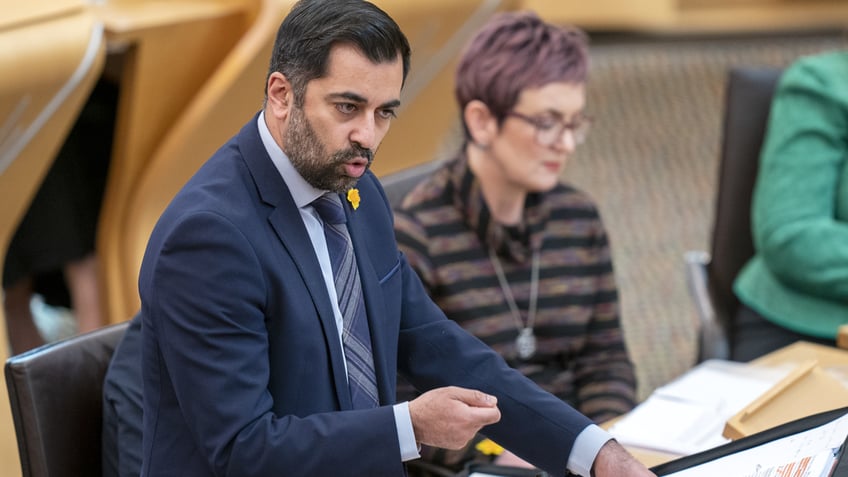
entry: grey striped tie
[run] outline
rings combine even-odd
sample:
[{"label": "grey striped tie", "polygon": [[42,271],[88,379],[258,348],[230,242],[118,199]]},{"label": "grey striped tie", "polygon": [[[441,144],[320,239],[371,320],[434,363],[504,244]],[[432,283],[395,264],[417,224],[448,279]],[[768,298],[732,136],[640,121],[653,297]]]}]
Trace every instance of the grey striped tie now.
[{"label": "grey striped tie", "polygon": [[371,344],[360,281],[353,248],[346,224],[346,217],[337,194],[326,193],[311,203],[321,217],[334,277],[334,281],[344,325],[342,339],[347,367],[349,387],[354,408],[359,409],[376,407],[379,402],[377,391]]}]

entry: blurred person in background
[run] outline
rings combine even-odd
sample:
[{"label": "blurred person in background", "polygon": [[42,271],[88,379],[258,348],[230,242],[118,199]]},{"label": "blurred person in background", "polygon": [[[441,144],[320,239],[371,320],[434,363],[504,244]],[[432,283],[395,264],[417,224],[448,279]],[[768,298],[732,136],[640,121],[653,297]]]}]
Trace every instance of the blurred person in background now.
[{"label": "blurred person in background", "polygon": [[848,51],[832,51],[800,58],[783,73],[774,95],[752,203],[752,227],[755,255],[744,267],[733,285],[741,306],[730,331],[732,359],[747,361],[797,341],[802,340],[834,346],[839,326],[848,322],[848,166]]},{"label": "blurred person in background", "polygon": [[95,248],[97,225],[110,162],[114,123],[118,99],[117,80],[104,76],[96,85],[53,162],[11,241],[6,256],[3,273],[4,304],[10,344],[13,353],[18,354],[50,341],[99,328],[105,323],[102,301],[99,269]]},{"label": "blurred person in background", "polygon": [[[455,78],[455,93],[464,126],[464,142],[452,159],[412,190],[395,213],[395,229],[399,246],[433,298],[448,317],[495,349],[510,365],[599,424],[628,411],[635,405],[636,379],[622,330],[609,240],[595,204],[587,194],[561,181],[563,170],[579,145],[585,140],[591,122],[586,113],[586,86],[589,64],[587,37],[580,29],[550,25],[531,12],[509,12],[494,17],[472,39],[460,59]],[[528,465],[510,453],[492,449],[488,442],[477,443],[482,437],[460,452],[429,449],[423,453],[428,460],[458,471],[471,460],[487,460],[486,453],[498,454],[494,463],[516,466]],[[409,385],[401,388],[402,396],[415,395]]]}]

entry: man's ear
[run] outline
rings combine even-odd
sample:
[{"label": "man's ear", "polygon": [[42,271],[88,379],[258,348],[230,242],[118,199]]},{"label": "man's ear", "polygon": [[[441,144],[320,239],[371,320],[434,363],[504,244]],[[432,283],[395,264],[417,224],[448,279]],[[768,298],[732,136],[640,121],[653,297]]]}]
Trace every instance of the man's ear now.
[{"label": "man's ear", "polygon": [[465,107],[463,113],[464,120],[467,127],[473,143],[484,148],[488,147],[498,134],[498,124],[496,119],[486,104],[478,100],[471,100]]},{"label": "man's ear", "polygon": [[267,108],[273,116],[280,120],[285,119],[294,103],[293,92],[291,84],[285,76],[279,72],[274,72],[269,76],[266,87],[267,97]]}]

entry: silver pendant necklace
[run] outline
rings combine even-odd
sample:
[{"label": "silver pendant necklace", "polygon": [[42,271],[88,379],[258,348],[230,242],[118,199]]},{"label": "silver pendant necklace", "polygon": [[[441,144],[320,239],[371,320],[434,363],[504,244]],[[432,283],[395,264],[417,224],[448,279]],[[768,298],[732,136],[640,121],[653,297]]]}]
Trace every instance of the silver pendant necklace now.
[{"label": "silver pendant necklace", "polygon": [[490,249],[489,254],[501,288],[519,332],[515,344],[519,359],[526,360],[535,355],[537,348],[536,338],[533,329],[536,315],[538,291],[540,252],[535,250],[532,257],[530,295],[526,325],[522,319],[499,259],[494,250]]}]

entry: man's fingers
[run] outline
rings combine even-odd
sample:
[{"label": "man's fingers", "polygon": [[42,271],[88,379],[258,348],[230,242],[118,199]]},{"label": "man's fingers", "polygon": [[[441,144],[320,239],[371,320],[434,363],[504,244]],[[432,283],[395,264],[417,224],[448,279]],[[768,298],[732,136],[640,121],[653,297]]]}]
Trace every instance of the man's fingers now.
[{"label": "man's fingers", "polygon": [[459,388],[454,388],[455,393],[453,398],[467,405],[470,421],[476,423],[481,427],[499,421],[501,416],[500,412],[497,406],[497,397],[482,392],[478,390]]},{"label": "man's fingers", "polygon": [[454,392],[454,398],[470,406],[475,407],[493,408],[497,406],[497,398],[494,396],[481,392],[481,391],[456,387],[452,389]]},{"label": "man's fingers", "polygon": [[501,417],[496,398],[480,391],[455,387],[443,387],[426,392],[409,403],[409,411],[417,441],[429,445],[451,449],[458,449],[464,446],[482,427],[499,421]]},{"label": "man's fingers", "polygon": [[496,407],[471,407],[469,410],[473,420],[478,423],[481,427],[487,425],[495,423],[499,421],[501,417],[500,410]]}]

